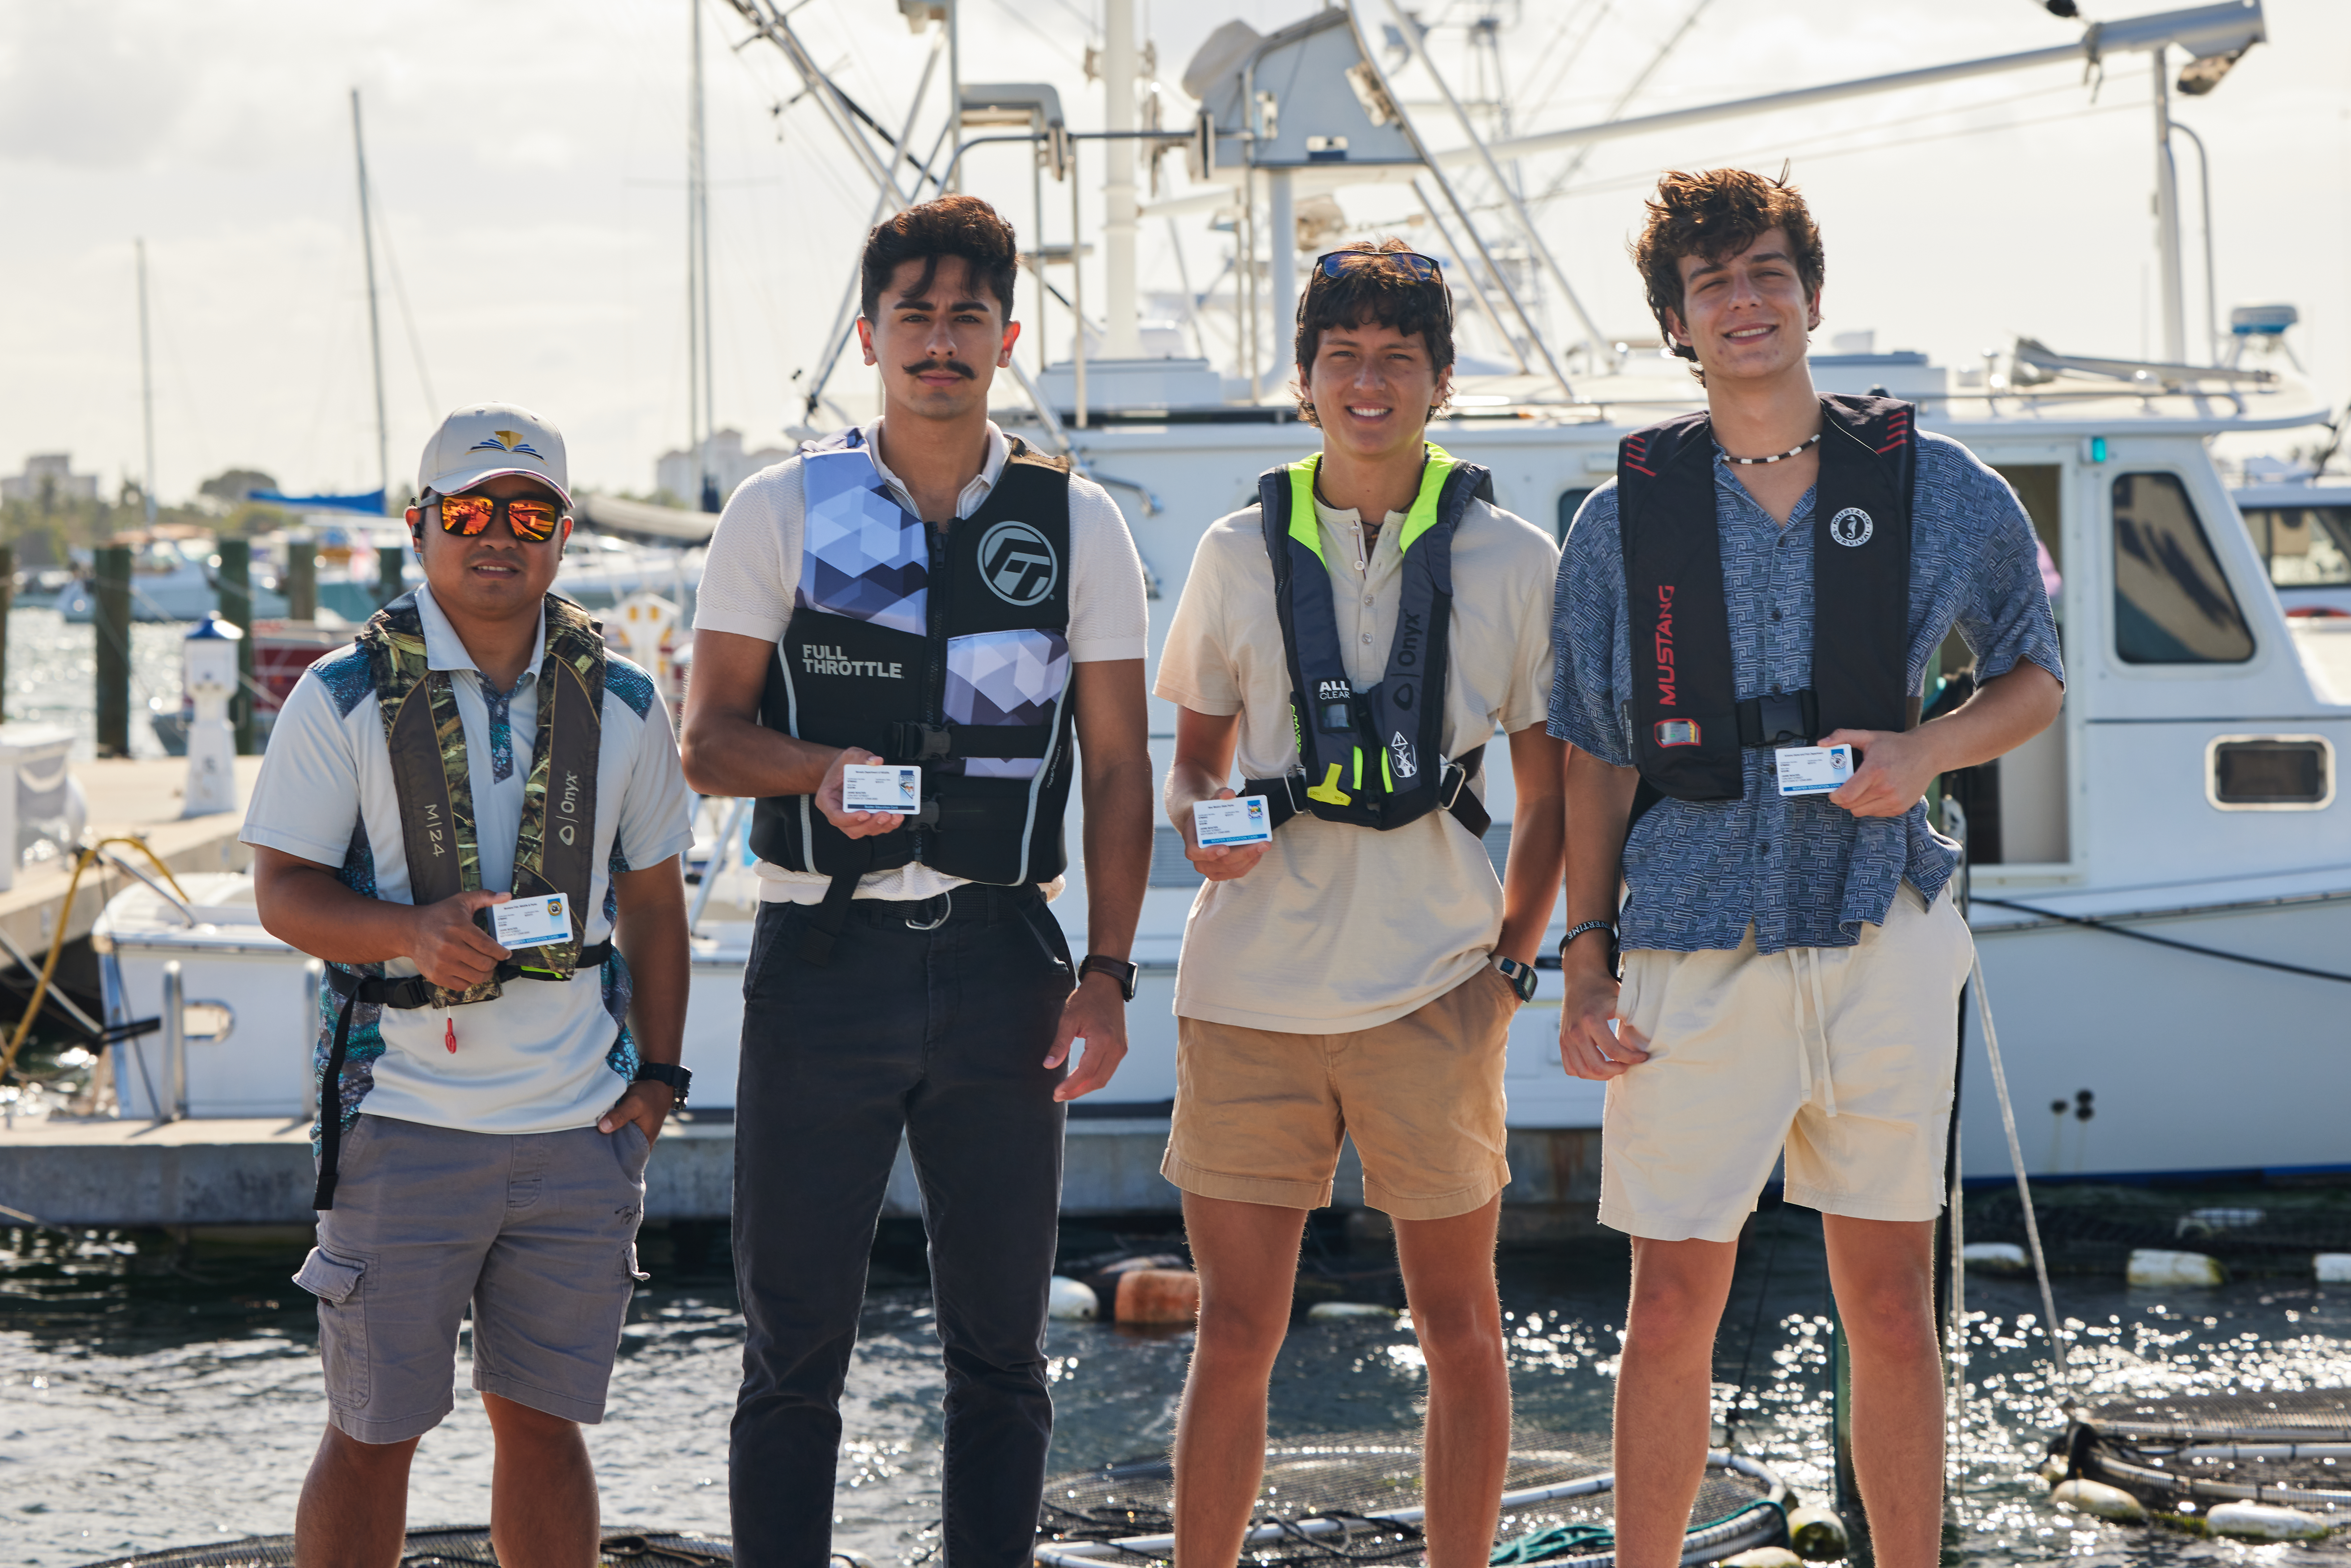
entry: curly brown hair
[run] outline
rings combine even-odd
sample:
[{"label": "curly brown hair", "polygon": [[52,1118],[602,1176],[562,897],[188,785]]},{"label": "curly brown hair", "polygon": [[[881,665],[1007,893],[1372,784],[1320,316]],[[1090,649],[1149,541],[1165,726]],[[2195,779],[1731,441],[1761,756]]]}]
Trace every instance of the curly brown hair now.
[{"label": "curly brown hair", "polygon": [[[1337,278],[1325,275],[1319,265],[1311,269],[1297,308],[1294,350],[1299,376],[1295,394],[1301,421],[1320,427],[1307,391],[1311,370],[1323,330],[1377,324],[1405,335],[1419,333],[1426,343],[1433,368],[1440,376],[1455,363],[1451,292],[1441,278],[1432,287],[1400,262],[1348,266]],[[1342,251],[1378,255],[1391,253],[1416,254],[1405,241],[1392,237],[1377,243],[1361,239],[1338,247]],[[1442,398],[1427,411],[1432,417],[1445,405]]]},{"label": "curly brown hair", "polygon": [[1005,321],[1012,317],[1019,256],[1015,230],[988,203],[967,194],[953,194],[910,207],[877,224],[869,233],[862,256],[862,312],[866,321],[878,321],[880,297],[898,266],[908,260],[923,260],[928,265],[912,291],[917,297],[930,287],[940,258],[956,256],[965,260],[974,282],[985,284],[999,301]]},{"label": "curly brown hair", "polygon": [[1693,172],[1669,171],[1659,179],[1656,197],[1646,202],[1647,223],[1632,247],[1633,258],[1644,279],[1646,299],[1674,355],[1696,361],[1695,349],[1674,341],[1667,313],[1680,314],[1685,294],[1677,263],[1692,254],[1712,263],[1741,252],[1773,227],[1787,235],[1798,277],[1808,297],[1818,292],[1824,279],[1824,256],[1820,233],[1785,166],[1777,180],[1732,167]]}]

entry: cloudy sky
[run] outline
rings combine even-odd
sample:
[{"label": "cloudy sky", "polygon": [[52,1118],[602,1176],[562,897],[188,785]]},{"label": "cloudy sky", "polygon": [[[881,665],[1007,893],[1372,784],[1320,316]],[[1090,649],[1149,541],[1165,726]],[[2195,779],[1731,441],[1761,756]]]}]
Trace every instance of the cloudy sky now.
[{"label": "cloudy sky", "polygon": [[[293,488],[371,488],[376,463],[349,97],[361,91],[378,209],[392,473],[402,478],[442,408],[486,396],[533,405],[565,429],[580,482],[638,490],[686,429],[684,234],[688,0],[386,0],[381,4],[0,1],[0,472],[29,452],[66,450],[110,486],[141,463],[134,239],[145,238],[152,282],[159,492],[174,499],[229,465],[260,466]],[[2079,353],[2156,351],[2149,70],[2137,55],[2097,82],[2064,65],[1599,146],[1541,218],[1560,259],[1607,331],[1647,331],[1625,247],[1644,184],[1668,165],[1793,163],[1829,241],[1829,325],[1959,364],[2021,332]],[[720,0],[705,0],[719,419],[759,444],[780,439],[852,263],[871,193],[781,57]],[[2341,260],[2351,245],[2351,8],[2335,0],[2265,0],[2271,42],[2253,50],[2213,95],[2178,107],[2210,148],[2219,308],[2262,299],[2299,305],[2295,348],[2332,399],[2351,391],[2351,316]],[[1626,111],[1633,114],[2068,42],[2079,32],[2031,0],[1715,0]],[[1502,73],[1521,131],[1599,119],[1680,22],[1691,0],[1485,0],[1503,23]],[[1099,24],[1095,0],[964,0],[965,79],[1054,82],[1077,123],[1099,125],[1102,96],[1081,72]],[[810,0],[793,15],[820,61],[885,124],[906,116],[926,49],[889,0]],[[1267,31],[1308,14],[1306,0],[1134,0],[1170,85],[1209,30],[1234,16]],[[975,155],[968,185],[1027,224],[1029,177],[1014,154]],[[2194,155],[2183,147],[2192,324],[2203,313]],[[1374,225],[1408,209],[1393,191],[1343,194],[1348,218]],[[1221,263],[1223,242],[1189,219],[1181,238],[1196,279]],[[1144,287],[1176,286],[1166,228],[1146,235]],[[1438,47],[1460,86],[1472,79],[1461,29],[1439,27]],[[1423,16],[1458,24],[1482,8],[1468,0],[1421,0]],[[2158,0],[2084,0],[2107,18],[2165,8]],[[914,141],[929,145],[945,96],[935,87]],[[1528,165],[1536,190],[1565,165],[1557,155]],[[1052,193],[1048,238],[1062,239],[1067,201]]]}]

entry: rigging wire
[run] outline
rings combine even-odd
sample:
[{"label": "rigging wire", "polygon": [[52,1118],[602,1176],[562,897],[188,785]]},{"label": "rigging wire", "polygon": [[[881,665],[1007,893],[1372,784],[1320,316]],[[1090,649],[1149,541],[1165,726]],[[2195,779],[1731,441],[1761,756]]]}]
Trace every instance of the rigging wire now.
[{"label": "rigging wire", "polygon": [[2111,923],[2105,918],[2073,915],[1976,894],[1972,902],[2221,960],[2313,978],[2351,984],[2351,974],[2315,968],[2208,946],[2163,936]]}]

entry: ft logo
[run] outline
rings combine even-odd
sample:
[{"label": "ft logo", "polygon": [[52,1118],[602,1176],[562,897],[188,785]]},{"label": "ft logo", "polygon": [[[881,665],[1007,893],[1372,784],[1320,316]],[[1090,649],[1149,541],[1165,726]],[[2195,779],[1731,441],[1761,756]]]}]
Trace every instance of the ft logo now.
[{"label": "ft logo", "polygon": [[1059,560],[1052,547],[1040,531],[1024,522],[1007,520],[994,525],[983,535],[977,549],[981,576],[992,591],[1008,604],[1024,608],[1040,602],[1052,592],[1058,579]]}]

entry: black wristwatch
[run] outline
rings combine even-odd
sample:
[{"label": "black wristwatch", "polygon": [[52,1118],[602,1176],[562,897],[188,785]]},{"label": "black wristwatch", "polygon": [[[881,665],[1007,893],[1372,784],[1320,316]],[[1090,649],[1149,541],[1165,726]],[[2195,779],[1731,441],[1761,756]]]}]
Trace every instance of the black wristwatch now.
[{"label": "black wristwatch", "polygon": [[1522,1002],[1530,1002],[1533,999],[1538,981],[1536,970],[1532,967],[1497,954],[1493,959],[1494,967],[1511,986]]},{"label": "black wristwatch", "polygon": [[647,1061],[640,1063],[634,1082],[656,1082],[670,1087],[674,1092],[674,1107],[682,1108],[687,1104],[692,1074],[690,1070],[673,1064]]},{"label": "black wristwatch", "polygon": [[1089,974],[1099,973],[1111,977],[1121,987],[1125,1001],[1132,1002],[1136,995],[1138,967],[1131,962],[1114,957],[1089,954],[1080,965],[1080,978]]}]

